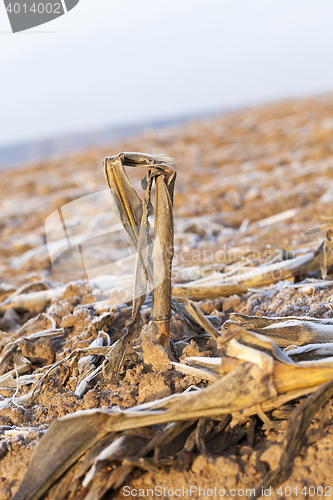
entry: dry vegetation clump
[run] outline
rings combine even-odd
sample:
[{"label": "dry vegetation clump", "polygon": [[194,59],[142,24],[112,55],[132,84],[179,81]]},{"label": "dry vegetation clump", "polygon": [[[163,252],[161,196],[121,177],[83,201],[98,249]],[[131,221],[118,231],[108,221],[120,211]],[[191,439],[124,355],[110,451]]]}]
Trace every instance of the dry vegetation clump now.
[{"label": "dry vegetation clump", "polygon": [[[0,226],[0,499],[30,500],[44,497],[51,500],[124,498],[124,485],[137,490],[200,487],[206,491],[200,498],[215,498],[207,490],[251,489],[252,498],[259,498],[263,488],[271,488],[271,499],[288,497],[287,485],[299,495],[326,494],[330,485],[333,438],[333,319],[332,285],[333,161],[332,157],[333,97],[329,95],[315,99],[281,102],[146,134],[100,149],[90,150],[2,172]],[[100,162],[120,151],[145,151],[151,155],[163,152],[177,161],[177,172],[172,215],[171,175],[155,156],[142,191],[143,169],[127,169],[129,184],[124,181],[114,204],[106,186]],[[174,229],[174,255],[171,279],[172,302],[168,297],[170,286],[151,291],[148,283],[156,269],[156,255],[135,270],[135,251],[129,251],[123,224],[139,256],[143,238],[149,243],[149,225],[156,225],[162,234],[163,266],[170,264],[171,233]],[[119,177],[108,181],[113,194],[119,188]],[[146,288],[136,295],[139,272]]]}]

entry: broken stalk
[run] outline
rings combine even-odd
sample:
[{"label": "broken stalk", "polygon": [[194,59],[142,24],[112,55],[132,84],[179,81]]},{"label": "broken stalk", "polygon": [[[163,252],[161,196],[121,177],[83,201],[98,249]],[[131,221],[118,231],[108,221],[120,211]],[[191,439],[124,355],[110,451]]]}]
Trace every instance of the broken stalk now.
[{"label": "broken stalk", "polygon": [[[173,241],[174,237],[173,220],[173,198],[176,173],[172,159],[161,155],[149,155],[141,153],[122,153],[114,157],[105,159],[105,174],[107,182],[113,195],[123,224],[137,250],[136,279],[144,272],[147,283],[150,282],[153,289],[153,306],[152,310],[153,330],[153,338],[170,352],[169,335],[169,324],[171,316],[171,268],[173,256]],[[145,167],[149,169],[146,177],[143,181],[143,186],[146,190],[146,196],[143,204],[136,192],[130,185],[124,169],[125,166],[138,167]],[[148,246],[151,242],[148,232],[149,228],[148,216],[151,212],[151,186],[154,179],[156,188],[155,205],[155,235],[152,252],[152,261],[147,254]],[[134,289],[134,304],[132,317],[129,324],[138,325],[141,305]],[[146,236],[140,238],[140,234]]]},{"label": "broken stalk", "polygon": [[158,258],[155,252],[162,248],[164,270],[164,281],[153,290],[153,306],[152,310],[153,330],[153,339],[170,351],[169,332],[169,325],[171,317],[171,278],[172,262],[174,251],[173,242],[174,238],[173,215],[173,198],[174,186],[176,175],[174,172],[167,176],[165,172],[161,172],[155,179],[155,184],[156,188],[155,201],[156,207],[155,224],[154,228],[160,243],[160,248],[154,240],[153,253],[154,275],[154,281],[156,284],[160,269],[156,269]]}]

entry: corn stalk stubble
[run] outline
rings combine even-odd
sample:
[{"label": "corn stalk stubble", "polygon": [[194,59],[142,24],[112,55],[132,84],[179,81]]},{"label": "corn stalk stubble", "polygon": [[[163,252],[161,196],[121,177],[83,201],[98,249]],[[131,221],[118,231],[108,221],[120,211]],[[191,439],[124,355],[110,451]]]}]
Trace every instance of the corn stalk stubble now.
[{"label": "corn stalk stubble", "polygon": [[[122,223],[137,251],[134,285],[134,294],[132,315],[127,327],[127,331],[123,338],[117,341],[112,348],[110,358],[106,372],[111,380],[117,381],[125,353],[126,344],[138,335],[141,324],[140,310],[146,298],[149,282],[153,287],[153,306],[152,310],[153,326],[153,333],[154,339],[170,351],[169,338],[169,324],[171,316],[171,266],[173,255],[173,197],[176,174],[172,161],[169,157],[147,155],[139,153],[123,153],[114,157],[105,159],[104,170],[107,183],[115,200]],[[130,185],[124,166],[148,168],[147,176],[142,180],[142,185],[145,190],[145,198],[143,203],[135,191]],[[155,179],[156,194],[155,237],[153,243],[149,235],[149,216],[152,212],[151,193],[153,181]],[[149,252],[152,244],[152,256]]]}]

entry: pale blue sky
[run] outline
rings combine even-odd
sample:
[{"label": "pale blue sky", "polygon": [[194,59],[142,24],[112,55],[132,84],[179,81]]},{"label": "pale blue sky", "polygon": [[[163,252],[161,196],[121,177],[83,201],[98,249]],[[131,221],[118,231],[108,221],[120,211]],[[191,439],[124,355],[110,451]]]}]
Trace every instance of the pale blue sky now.
[{"label": "pale blue sky", "polygon": [[11,34],[2,0],[0,11],[0,145],[116,125],[187,114],[234,108],[286,97],[295,97],[333,91],[333,0],[197,0],[81,0],[73,10],[56,20],[26,32]]}]

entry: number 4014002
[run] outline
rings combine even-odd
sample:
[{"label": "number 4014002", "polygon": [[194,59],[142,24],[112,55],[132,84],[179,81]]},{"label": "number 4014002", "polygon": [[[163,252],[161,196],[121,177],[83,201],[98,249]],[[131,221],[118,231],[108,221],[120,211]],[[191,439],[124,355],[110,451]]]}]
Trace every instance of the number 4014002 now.
[{"label": "number 4014002", "polygon": [[18,3],[9,3],[6,9],[8,13],[29,13],[27,12],[36,13],[61,14],[61,3],[35,3],[29,8],[26,3],[22,4]]},{"label": "number 4014002", "polygon": [[331,486],[324,486],[326,487],[320,486],[316,487],[312,486],[306,486],[301,489],[296,486],[292,488],[288,486],[283,487],[281,486],[277,491],[277,495],[282,496],[288,497],[292,495],[295,496],[303,496],[304,498],[315,497],[315,498],[322,497],[331,497]]}]

